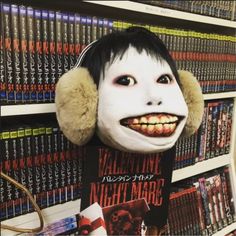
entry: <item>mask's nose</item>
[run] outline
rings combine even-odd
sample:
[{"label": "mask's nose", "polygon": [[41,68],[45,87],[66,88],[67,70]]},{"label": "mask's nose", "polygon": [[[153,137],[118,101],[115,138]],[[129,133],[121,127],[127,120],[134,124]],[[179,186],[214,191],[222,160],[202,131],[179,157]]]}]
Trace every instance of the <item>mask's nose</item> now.
[{"label": "mask's nose", "polygon": [[155,105],[154,106],[156,105],[159,106],[162,104],[162,99],[160,98],[156,99],[153,99],[149,100],[146,104],[149,106]]}]

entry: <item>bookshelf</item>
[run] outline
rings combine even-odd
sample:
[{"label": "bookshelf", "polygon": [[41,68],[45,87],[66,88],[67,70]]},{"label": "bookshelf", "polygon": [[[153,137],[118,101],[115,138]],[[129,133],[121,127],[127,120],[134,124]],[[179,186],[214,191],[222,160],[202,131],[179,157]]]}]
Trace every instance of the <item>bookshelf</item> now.
[{"label": "bookshelf", "polygon": [[[174,20],[176,25],[178,24],[178,20],[180,21],[184,20],[190,24],[192,23],[201,25],[202,27],[209,26],[215,28],[219,27],[220,29],[225,28],[227,32],[232,31],[236,36],[236,22],[190,13],[167,9],[129,1],[84,1],[85,7],[88,3],[88,8],[92,5],[94,9],[98,6],[106,8],[106,12],[112,9],[122,14],[123,11],[136,13],[139,14],[144,14],[157,17],[162,17],[167,18],[173,21]],[[231,92],[227,92],[207,94],[203,95],[205,100],[209,100],[229,98],[233,98],[234,100],[233,126],[232,130],[231,147],[230,154],[217,157],[212,159],[197,163],[191,166],[176,170],[173,173],[172,182],[176,182],[180,180],[212,170],[219,167],[228,166],[230,167],[232,188],[233,190],[234,201],[236,204],[236,172],[235,168],[236,160],[236,108],[236,91]],[[43,104],[37,104],[5,105],[0,107],[0,111],[1,117],[17,116],[24,115],[31,115],[51,113],[55,113],[55,103],[50,103],[46,104],[42,103]],[[47,208],[42,211],[45,219],[45,224],[48,224],[52,222],[79,212],[80,204],[80,200],[72,201]],[[2,222],[2,223],[10,225],[29,227],[37,225],[37,218],[36,213],[28,213],[28,214],[16,217]],[[214,234],[216,236],[224,235],[236,229],[236,221],[234,223],[228,226]],[[16,233],[4,230],[0,232],[3,235],[16,235]],[[47,5],[45,1],[42,1],[39,5],[43,6]],[[66,4],[63,2],[63,6],[67,9]],[[69,1],[70,5],[73,1]],[[74,2],[76,6],[79,4]]]},{"label": "bookshelf", "polygon": [[[198,163],[192,166],[186,167],[179,170],[174,170],[172,178],[172,182],[176,182],[180,180],[209,171],[230,164],[230,155],[224,155],[209,160]],[[45,224],[49,224],[53,222],[61,219],[62,217],[61,213],[63,213],[63,218],[78,213],[80,208],[80,200],[72,201],[54,206],[42,210],[42,212],[45,220]],[[31,227],[36,225],[38,221],[37,214],[35,213],[30,213],[25,215],[16,217],[12,219],[6,220],[1,223],[5,224],[14,225],[20,227]],[[228,233],[233,230],[236,226],[236,222],[216,233],[215,235],[219,236]],[[15,235],[15,234],[7,230],[3,230],[3,235]]]},{"label": "bookshelf", "polygon": [[202,15],[184,12],[179,11],[155,6],[147,5],[146,4],[129,1],[83,1],[85,2],[97,5],[116,8],[120,9],[133,11],[137,12],[141,14],[143,13],[153,15],[161,16],[182,20],[191,21],[200,23],[213,25],[227,27],[235,29],[236,27],[236,22],[231,21],[207,16],[202,16]]}]

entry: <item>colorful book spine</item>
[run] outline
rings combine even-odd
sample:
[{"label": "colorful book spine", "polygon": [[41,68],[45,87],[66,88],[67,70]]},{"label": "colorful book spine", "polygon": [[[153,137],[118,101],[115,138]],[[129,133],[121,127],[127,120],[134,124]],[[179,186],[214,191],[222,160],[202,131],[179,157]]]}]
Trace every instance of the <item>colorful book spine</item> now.
[{"label": "colorful book spine", "polygon": [[53,193],[54,179],[53,175],[54,171],[53,159],[52,146],[52,127],[48,126],[46,128],[46,135],[45,146],[47,162],[47,170],[46,168],[47,176],[47,206],[50,206],[54,205],[54,199],[52,193]]},{"label": "colorful book spine", "polygon": [[59,152],[60,168],[60,187],[62,188],[66,186],[66,180],[67,182],[66,177],[66,140],[64,135],[59,129],[58,133],[59,139]]},{"label": "colorful book spine", "polygon": [[225,152],[227,155],[230,152],[231,136],[233,120],[233,114],[234,106],[233,99],[232,101],[231,99],[227,101],[228,110],[227,117],[227,122],[226,135]]},{"label": "colorful book spine", "polygon": [[76,59],[75,61],[75,36],[76,38],[75,33],[75,16],[72,14],[69,15],[68,32],[69,49],[69,68],[72,69],[74,67],[75,63]]},{"label": "colorful book spine", "polygon": [[[9,130],[5,129],[7,130],[3,130],[2,135],[2,144],[3,162],[2,171],[6,174],[10,176],[13,176],[13,172],[11,159],[10,150],[10,134]],[[6,218],[9,218],[14,216],[13,207],[14,193],[14,189],[12,185],[7,181],[5,181],[3,182],[4,190],[4,201],[6,204]]]},{"label": "colorful book spine", "polygon": [[205,214],[204,213],[206,228],[207,230],[210,235],[214,232],[213,231],[211,223],[211,217],[210,213],[211,214],[209,206],[209,202],[206,186],[206,179],[203,177],[199,179],[199,186],[202,198],[204,210]]},{"label": "colorful book spine", "polygon": [[37,98],[36,93],[37,88],[36,79],[36,62],[35,55],[36,51],[35,46],[35,37],[34,16],[34,12],[33,8],[29,7],[27,7],[27,20],[28,38],[28,66],[30,74],[29,79],[30,77],[30,101],[31,103],[35,103]]},{"label": "colorful book spine", "polygon": [[50,93],[51,91],[50,97],[50,101],[53,102],[55,98],[55,89],[57,72],[56,55],[56,48],[55,23],[55,12],[51,11],[49,11],[49,50],[49,67],[51,84],[50,85]]},{"label": "colorful book spine", "polygon": [[[33,194],[34,192],[34,178],[33,165],[32,148],[31,143],[32,137],[31,139],[32,133],[32,128],[30,127],[25,127],[25,131],[24,142],[26,152],[26,156],[27,174],[26,172],[27,178],[27,184],[26,186],[29,191]],[[27,211],[30,212],[32,208],[32,207],[28,200],[26,203],[27,205]]]},{"label": "colorful book spine", "polygon": [[19,23],[20,27],[19,28],[20,38],[20,42],[21,62],[21,67],[22,87],[22,102],[25,103],[29,103],[30,96],[29,91],[30,93],[30,80],[29,76],[28,59],[28,45],[27,36],[28,32],[27,28],[26,7],[22,6],[19,6]]},{"label": "colorful book spine", "polygon": [[75,14],[75,62],[76,62],[79,55],[82,49],[81,44],[82,46],[81,35],[81,16],[79,14]]},{"label": "colorful book spine", "polygon": [[35,52],[36,71],[37,80],[36,83],[36,89],[37,87],[36,94],[36,99],[38,103],[40,103],[44,101],[44,94],[43,89],[44,91],[43,78],[43,54],[42,35],[42,31],[41,10],[35,9]]},{"label": "colorful book spine", "polygon": [[41,166],[39,152],[39,128],[37,127],[33,127],[32,130],[31,142],[32,158],[33,177],[33,194],[37,194],[41,192]]},{"label": "colorful book spine", "polygon": [[56,83],[59,78],[60,78],[63,73],[63,54],[62,37],[62,13],[58,12],[56,12],[55,15],[56,22],[55,23],[55,29],[56,35],[55,33],[56,47]]},{"label": "colorful book spine", "polygon": [[232,190],[229,169],[228,167],[227,167],[223,169],[226,183],[227,187],[227,191],[229,202],[230,209],[230,213],[232,217],[234,222],[236,221],[236,213],[234,203]]},{"label": "colorful book spine", "polygon": [[44,125],[42,124],[40,124],[38,130],[39,138],[38,136],[39,150],[39,156],[41,167],[41,178],[40,176],[41,182],[41,192],[45,192],[47,189],[47,169],[46,167],[47,163],[46,156],[45,137],[46,129]]},{"label": "colorful book spine", "polygon": [[209,157],[212,158],[216,156],[215,154],[216,150],[216,145],[217,139],[216,141],[217,135],[217,123],[219,119],[219,102],[213,102],[215,103],[211,103],[212,109],[212,113],[211,130],[211,137],[210,152]]},{"label": "colorful book spine", "polygon": [[54,186],[53,188],[55,189],[59,189],[60,185],[60,171],[59,154],[59,137],[58,132],[59,134],[59,128],[56,126],[55,125],[52,129],[52,150],[53,158],[54,170],[53,174]]},{"label": "colorful book spine", "polygon": [[92,23],[91,36],[91,40],[94,41],[98,39],[98,18],[95,16],[92,17],[92,21],[91,25]]},{"label": "colorful book spine", "polygon": [[[19,169],[20,175],[19,173],[20,182],[23,186],[27,186],[27,173],[26,156],[26,152],[24,144],[24,140],[25,132],[24,127],[19,127],[17,130],[18,139],[17,140],[17,151],[19,159]],[[23,214],[27,212],[27,205],[25,204],[24,203],[26,199],[26,196],[22,194],[20,201],[22,215]]]},{"label": "colorful book spine", "polygon": [[50,35],[49,28],[49,15],[48,11],[44,10],[42,10],[42,33],[43,31],[42,38],[42,54],[43,60],[42,58],[43,64],[43,84],[44,98],[44,102],[50,102],[51,89],[50,82],[51,84],[50,73],[49,52],[49,33]]},{"label": "colorful book spine", "polygon": [[68,30],[69,24],[69,15],[65,13],[63,13],[62,16],[62,33],[63,53],[63,70],[62,74],[63,73],[67,72],[70,68],[69,53],[69,28]]},{"label": "colorful book spine", "polygon": [[14,90],[15,92],[14,81],[13,67],[12,52],[12,37],[11,24],[10,5],[8,4],[4,4],[2,5],[3,23],[3,28],[4,34],[3,39],[4,37],[4,43],[3,45],[5,58],[6,62],[5,65],[6,71],[6,75],[7,99],[7,103],[14,103],[15,99],[15,95]]},{"label": "colorful book spine", "polygon": [[92,18],[89,16],[87,16],[86,19],[86,40],[85,45],[87,45],[91,43],[92,41]]},{"label": "colorful book spine", "polygon": [[81,15],[80,20],[80,25],[81,23],[80,30],[80,37],[81,47],[81,51],[86,47],[87,43],[87,28],[86,30],[87,24],[87,17],[85,15]]},{"label": "colorful book spine", "polygon": [[226,176],[224,170],[222,170],[220,174],[221,182],[222,186],[223,198],[225,209],[226,216],[227,220],[227,223],[230,224],[233,222],[233,216],[231,214],[230,203],[230,199],[229,194],[227,181]]},{"label": "colorful book spine", "polygon": [[0,94],[1,104],[6,104],[7,100],[6,87],[6,68],[5,57],[6,59],[4,47],[5,42],[4,35],[4,26],[3,9],[3,3],[0,3]]},{"label": "colorful book spine", "polygon": [[[5,195],[4,197],[5,193],[4,186],[5,186],[4,179],[2,178],[0,178],[0,220],[1,220],[5,218],[6,218],[6,214],[5,201]],[[5,157],[1,158],[0,163],[0,171],[4,171],[3,170],[4,161],[3,163],[4,158]],[[0,130],[0,140],[1,150],[3,150],[2,148],[3,146],[2,133]]]},{"label": "colorful book spine", "polygon": [[13,80],[15,93],[14,98],[15,96],[15,103],[21,103],[22,101],[22,86],[21,77],[20,58],[20,48],[19,29],[19,9],[17,5],[11,5],[11,11],[12,39],[12,54],[13,68],[13,72],[14,78]]}]

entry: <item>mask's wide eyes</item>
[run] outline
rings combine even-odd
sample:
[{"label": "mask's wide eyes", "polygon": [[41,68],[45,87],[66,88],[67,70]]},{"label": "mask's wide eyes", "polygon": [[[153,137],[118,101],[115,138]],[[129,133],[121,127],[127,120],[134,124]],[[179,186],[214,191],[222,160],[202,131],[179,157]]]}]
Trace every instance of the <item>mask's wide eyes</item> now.
[{"label": "mask's wide eyes", "polygon": [[157,83],[166,84],[170,84],[172,82],[172,78],[168,75],[163,75],[159,77],[156,81]]},{"label": "mask's wide eyes", "polygon": [[120,85],[127,86],[132,86],[137,83],[135,79],[132,77],[128,75],[123,75],[119,77],[115,80],[115,83]]}]

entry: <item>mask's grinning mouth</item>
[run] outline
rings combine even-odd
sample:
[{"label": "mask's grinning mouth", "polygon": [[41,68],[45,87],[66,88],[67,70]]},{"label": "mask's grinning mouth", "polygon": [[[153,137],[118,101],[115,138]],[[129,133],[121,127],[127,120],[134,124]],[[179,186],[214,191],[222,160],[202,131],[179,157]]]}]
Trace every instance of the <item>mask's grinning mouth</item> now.
[{"label": "mask's grinning mouth", "polygon": [[167,137],[172,135],[175,131],[181,118],[177,116],[172,114],[160,113],[156,113],[152,114],[147,114],[142,116],[136,117],[132,117],[123,119],[120,121],[121,125],[122,125],[133,130],[138,132],[146,136],[153,137]]}]

